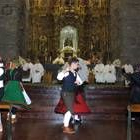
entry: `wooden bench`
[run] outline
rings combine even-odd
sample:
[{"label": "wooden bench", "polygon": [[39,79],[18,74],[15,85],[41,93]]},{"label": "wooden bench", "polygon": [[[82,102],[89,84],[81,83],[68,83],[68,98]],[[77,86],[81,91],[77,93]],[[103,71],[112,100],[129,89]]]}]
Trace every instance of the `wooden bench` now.
[{"label": "wooden bench", "polygon": [[0,109],[4,109],[9,110],[10,109],[10,105],[9,104],[1,103],[0,104]]},{"label": "wooden bench", "polygon": [[140,112],[140,104],[130,104],[132,105],[128,105],[127,108],[128,113],[127,122],[127,140],[132,140],[132,129],[131,131],[132,125],[131,121],[132,117],[132,114],[130,113],[135,112],[137,113]]}]

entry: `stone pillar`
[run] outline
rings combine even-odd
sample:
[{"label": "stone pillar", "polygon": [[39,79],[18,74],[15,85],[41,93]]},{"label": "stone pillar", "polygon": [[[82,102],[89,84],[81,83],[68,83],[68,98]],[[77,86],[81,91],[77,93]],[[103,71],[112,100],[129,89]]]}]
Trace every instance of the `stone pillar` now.
[{"label": "stone pillar", "polygon": [[122,29],[121,31],[121,0],[110,0],[110,21],[111,19],[110,24],[111,22],[110,27],[110,45],[111,45],[110,47],[112,56],[112,60],[117,59],[119,58],[120,60],[120,52],[122,44],[121,41],[122,37],[121,36]]},{"label": "stone pillar", "polygon": [[18,23],[18,8],[17,1],[15,0],[0,0],[0,54],[4,57],[14,57],[18,55],[19,51],[17,44],[17,33],[18,27],[17,29]]},{"label": "stone pillar", "polygon": [[122,10],[121,19],[122,19],[121,22],[120,26],[122,27],[122,40],[121,53],[121,57],[124,62],[128,61],[133,64],[135,64],[140,63],[140,58],[139,60],[140,54],[140,15],[140,0],[123,0],[122,7],[121,12]]}]

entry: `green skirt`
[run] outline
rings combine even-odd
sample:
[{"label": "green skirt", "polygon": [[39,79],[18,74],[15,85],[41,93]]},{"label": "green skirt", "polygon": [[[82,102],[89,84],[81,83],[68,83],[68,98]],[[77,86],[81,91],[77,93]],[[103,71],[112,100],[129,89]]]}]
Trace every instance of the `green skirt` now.
[{"label": "green skirt", "polygon": [[2,99],[2,101],[13,105],[23,105],[27,106],[27,105],[26,101],[22,92],[22,88],[19,81],[8,81],[8,82],[5,87],[4,90],[4,95]]}]

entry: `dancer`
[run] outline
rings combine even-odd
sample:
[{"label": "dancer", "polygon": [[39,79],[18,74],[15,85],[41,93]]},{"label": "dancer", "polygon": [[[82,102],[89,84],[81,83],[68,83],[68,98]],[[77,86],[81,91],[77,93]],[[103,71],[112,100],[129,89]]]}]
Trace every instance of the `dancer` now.
[{"label": "dancer", "polygon": [[[88,69],[83,59],[79,58],[76,58],[79,60],[79,64],[78,71],[77,69],[78,75],[79,75],[83,82],[81,85],[78,85],[75,91],[75,98],[73,106],[74,112],[74,117],[73,115],[70,122],[74,124],[77,124],[78,125],[82,123],[82,119],[81,115],[92,113],[91,112],[89,108],[86,103],[85,98],[84,90],[85,86],[88,82]],[[57,113],[64,114],[66,111],[66,107],[62,98],[61,97],[56,107],[55,108],[55,113]],[[66,65],[65,68],[66,70]]]},{"label": "dancer", "polygon": [[[31,102],[31,101],[27,94],[26,94],[21,82],[22,76],[22,69],[19,65],[18,63],[13,62],[10,68],[6,72],[6,76],[8,80],[5,86],[4,91],[4,95],[2,99],[2,101],[8,103],[12,105],[26,106],[32,103]],[[16,108],[14,107],[12,107],[12,122],[13,124],[16,120]],[[7,119],[9,119],[9,114],[7,114]]]},{"label": "dancer", "polygon": [[[82,95],[83,89],[80,88],[82,87],[79,87],[76,92],[75,95],[74,103],[73,104],[73,108],[74,114],[71,118],[72,123],[80,125],[78,124],[81,124],[81,115],[83,115],[91,113],[91,112],[85,101],[84,97]],[[55,113],[64,114],[65,114],[66,110],[67,110],[66,106],[62,97],[61,97],[56,107],[55,108]]]},{"label": "dancer", "polygon": [[[71,118],[74,113],[74,108],[73,108],[74,106],[73,105],[75,101],[75,97],[76,89],[77,85],[81,85],[83,83],[81,79],[77,73],[76,71],[79,66],[79,62],[77,58],[75,57],[71,57],[73,58],[69,59],[68,64],[69,64],[67,68],[66,69],[66,70],[61,71],[63,72],[58,73],[57,79],[59,80],[63,80],[62,90],[61,94],[62,100],[63,100],[66,107],[64,111],[64,117],[63,121],[64,125],[63,130],[64,133],[68,133],[70,134],[75,133],[75,130],[69,127],[71,126],[69,126],[70,120]],[[57,108],[55,111],[57,112]],[[61,100],[60,101],[61,103]]]}]

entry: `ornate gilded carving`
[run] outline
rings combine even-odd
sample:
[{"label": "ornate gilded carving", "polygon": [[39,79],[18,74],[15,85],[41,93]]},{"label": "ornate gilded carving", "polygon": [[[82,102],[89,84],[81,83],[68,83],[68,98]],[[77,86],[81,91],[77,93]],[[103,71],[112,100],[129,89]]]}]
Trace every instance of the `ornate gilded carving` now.
[{"label": "ornate gilded carving", "polygon": [[[71,26],[77,29],[78,39],[77,38],[78,50],[78,54],[79,56],[84,58],[92,56],[94,52],[95,53],[99,55],[101,57],[106,61],[105,59],[110,59],[109,52],[110,54],[110,10],[109,12],[110,5],[110,1],[108,0],[34,0],[30,1],[29,19],[30,25],[29,23],[30,29],[29,34],[30,42],[29,40],[30,44],[29,46],[30,50],[35,52],[37,57],[44,50],[46,51],[50,62],[50,56],[52,60],[53,59],[54,59],[60,51],[60,33],[62,29],[66,26]],[[41,37],[45,37],[45,39],[41,40],[40,39]]]}]

